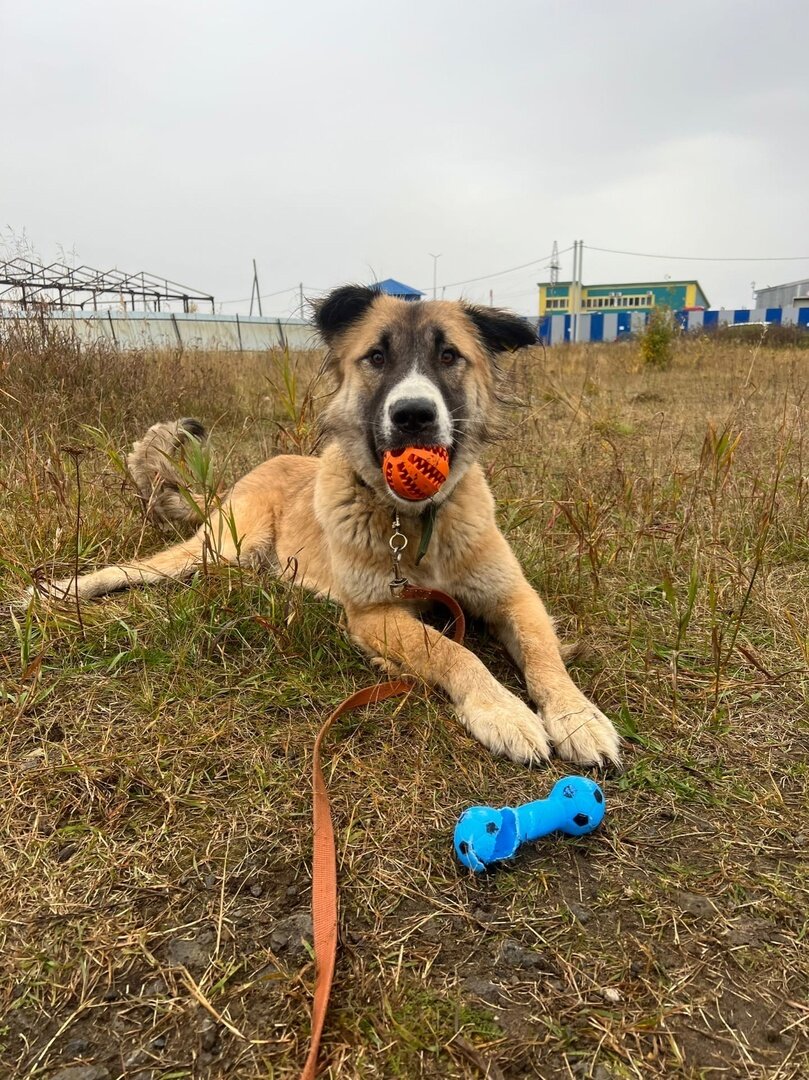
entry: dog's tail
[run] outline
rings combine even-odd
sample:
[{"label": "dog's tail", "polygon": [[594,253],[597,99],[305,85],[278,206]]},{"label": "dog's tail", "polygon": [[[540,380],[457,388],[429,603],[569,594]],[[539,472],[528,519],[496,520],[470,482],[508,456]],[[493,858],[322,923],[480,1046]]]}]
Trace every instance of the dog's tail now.
[{"label": "dog's tail", "polygon": [[204,426],[196,419],[185,418],[175,421],[157,423],[148,430],[144,437],[135,443],[126,460],[129,471],[150,516],[160,523],[179,525],[198,525],[202,519],[201,498],[190,493],[189,484],[192,474],[188,464],[190,456],[206,447],[208,436]]}]

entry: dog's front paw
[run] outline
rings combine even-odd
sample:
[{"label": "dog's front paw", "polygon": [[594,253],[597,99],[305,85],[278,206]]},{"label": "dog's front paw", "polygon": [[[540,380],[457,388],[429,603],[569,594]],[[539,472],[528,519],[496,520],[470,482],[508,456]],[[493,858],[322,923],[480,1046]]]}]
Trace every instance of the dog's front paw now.
[{"label": "dog's front paw", "polygon": [[540,717],[507,690],[503,689],[503,693],[466,702],[458,709],[458,714],[466,729],[494,754],[507,757],[518,763],[532,764],[548,760],[550,753],[550,744]]},{"label": "dog's front paw", "polygon": [[543,707],[542,712],[547,732],[559,757],[583,765],[602,765],[608,762],[618,765],[620,761],[620,739],[611,721],[583,695],[577,692],[569,697],[549,699]]}]

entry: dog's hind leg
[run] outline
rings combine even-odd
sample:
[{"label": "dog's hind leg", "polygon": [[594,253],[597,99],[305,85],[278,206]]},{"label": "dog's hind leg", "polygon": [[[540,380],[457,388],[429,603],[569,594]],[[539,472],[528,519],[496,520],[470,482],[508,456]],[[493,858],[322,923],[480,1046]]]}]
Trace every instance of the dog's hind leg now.
[{"label": "dog's hind leg", "polygon": [[253,565],[265,559],[270,537],[266,522],[254,522],[250,533],[239,537],[227,506],[214,514],[211,521],[199,529],[193,537],[148,557],[128,563],[115,564],[85,575],[40,584],[28,591],[29,598],[36,592],[58,599],[88,599],[135,586],[187,579],[208,561],[232,564],[246,563]]},{"label": "dog's hind leg", "polygon": [[39,584],[35,589],[29,590],[29,595],[36,592],[58,599],[71,599],[77,596],[81,599],[88,599],[135,586],[155,583],[166,580],[182,580],[190,576],[202,561],[203,544],[196,537],[177,544],[152,556],[126,564],[116,564],[88,574]]}]

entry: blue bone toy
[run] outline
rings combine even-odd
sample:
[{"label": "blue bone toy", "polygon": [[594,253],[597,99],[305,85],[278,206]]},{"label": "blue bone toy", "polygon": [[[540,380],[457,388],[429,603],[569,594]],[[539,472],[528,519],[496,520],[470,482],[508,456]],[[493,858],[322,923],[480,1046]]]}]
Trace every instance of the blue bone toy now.
[{"label": "blue bone toy", "polygon": [[588,778],[572,776],[557,781],[548,797],[515,808],[507,807],[499,809],[482,806],[471,807],[464,812],[457,823],[454,834],[455,851],[461,863],[476,872],[484,871],[490,864],[511,858],[522,843],[535,840],[559,829],[569,835],[580,836],[595,830],[603,819],[606,807],[603,793],[598,784]]}]

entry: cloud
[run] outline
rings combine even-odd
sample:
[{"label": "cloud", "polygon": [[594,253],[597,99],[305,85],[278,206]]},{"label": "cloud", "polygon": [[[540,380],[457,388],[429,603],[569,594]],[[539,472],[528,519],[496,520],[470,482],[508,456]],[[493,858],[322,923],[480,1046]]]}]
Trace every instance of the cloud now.
[{"label": "cloud", "polygon": [[[439,278],[451,282],[543,257],[557,238],[564,248],[577,236],[596,246],[690,254],[789,254],[809,223],[804,191],[809,149],[802,133],[809,104],[809,76],[804,54],[809,12],[804,0],[782,0],[772,20],[750,1],[682,2],[676,10],[633,0],[491,4],[476,0],[415,1],[402,10],[363,0],[280,6],[244,0],[230,4],[144,1],[137,7],[83,0],[75,5],[19,5],[2,12],[4,49],[0,94],[15,107],[4,110],[0,206],[16,231],[25,228],[46,256],[61,242],[90,264],[152,270],[230,298],[248,295],[252,256],[257,258],[267,292],[299,282],[322,286],[379,272],[422,286],[432,281],[431,251],[442,251]],[[711,298],[728,305],[742,303],[762,265],[677,264],[679,274],[700,277]],[[534,268],[469,287],[481,299],[492,289],[521,308],[534,310],[538,274]],[[633,279],[672,269],[649,262],[588,254],[584,272]],[[771,264],[765,272],[787,279],[809,271],[809,265]]]}]

